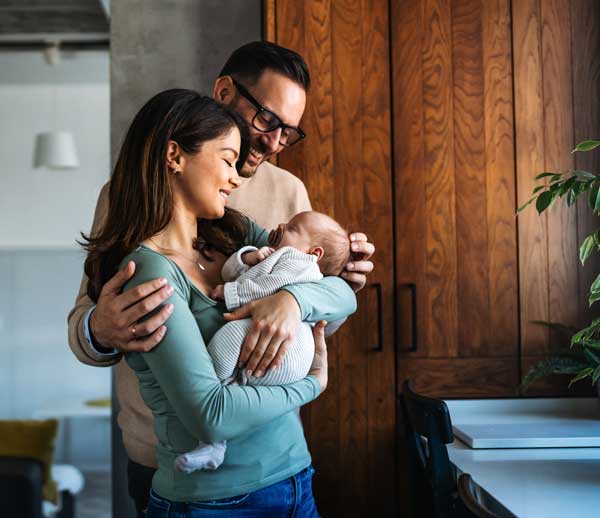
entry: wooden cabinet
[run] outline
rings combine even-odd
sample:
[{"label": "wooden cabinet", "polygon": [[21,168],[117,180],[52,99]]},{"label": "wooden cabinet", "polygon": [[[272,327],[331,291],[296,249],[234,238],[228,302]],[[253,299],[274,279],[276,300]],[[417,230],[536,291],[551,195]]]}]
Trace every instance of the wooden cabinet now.
[{"label": "wooden cabinet", "polygon": [[[304,143],[281,154],[279,164],[304,180],[316,209],[330,214],[352,230],[363,230],[376,245],[375,270],[359,297],[360,310],[330,343],[331,378],[327,393],[304,411],[303,420],[317,471],[315,486],[320,512],[326,516],[393,516],[402,506],[396,501],[395,396],[405,378],[414,379],[417,390],[439,397],[513,397],[526,369],[559,343],[534,319],[581,323],[586,317],[585,292],[597,265],[582,270],[577,259],[577,243],[595,226],[582,206],[576,213],[557,207],[540,219],[533,209],[516,218],[516,209],[530,194],[538,172],[575,166],[599,169],[598,155],[574,156],[569,153],[576,141],[600,136],[600,4],[595,0],[369,0],[265,0],[265,38],[298,51],[307,59],[313,82],[302,126],[309,135]],[[544,385],[538,393],[558,393],[557,385]]]},{"label": "wooden cabinet", "polygon": [[394,436],[395,423],[394,272],[393,192],[390,130],[391,104],[389,61],[388,4],[383,1],[309,1],[279,1],[266,3],[266,38],[299,51],[309,63],[312,85],[302,126],[308,134],[305,142],[280,154],[279,165],[300,177],[307,186],[314,208],[333,216],[351,231],[364,231],[377,246],[377,268],[369,278],[369,285],[359,295],[359,310],[329,343],[330,380],[327,393],[302,412],[305,430],[316,468],[315,493],[323,516],[389,516],[394,513],[395,467]]},{"label": "wooden cabinet", "polygon": [[395,195],[398,349],[398,378],[412,378],[418,390],[431,394],[485,396],[511,394],[518,381],[518,288],[514,176],[514,129],[512,105],[510,2],[449,1],[405,1],[391,2],[394,170]]}]

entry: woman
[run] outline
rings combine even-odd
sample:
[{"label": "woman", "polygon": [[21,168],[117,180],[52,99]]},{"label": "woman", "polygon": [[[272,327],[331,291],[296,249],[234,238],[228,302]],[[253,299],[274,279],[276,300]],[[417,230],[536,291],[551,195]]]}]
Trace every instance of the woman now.
[{"label": "woman", "polygon": [[[279,387],[221,386],[204,345],[224,322],[223,305],[205,295],[220,282],[220,268],[226,256],[247,243],[260,247],[267,244],[267,233],[252,222],[225,207],[228,194],[240,184],[235,162],[243,163],[246,150],[242,137],[246,123],[212,100],[188,90],[168,90],[152,98],[136,116],[126,136],[111,179],[108,217],[100,234],[87,238],[86,270],[91,298],[97,297],[104,282],[129,260],[136,261],[136,273],[125,289],[131,289],[149,279],[164,277],[173,291],[168,303],[172,312],[164,338],[159,346],[147,353],[130,353],[126,359],[138,377],[142,394],[154,416],[159,467],[154,478],[148,517],[185,516],[317,516],[311,489],[312,468],[302,428],[294,409],[316,398],[327,384],[327,360],[321,324],[316,327],[316,354],[311,374],[297,383]],[[340,278],[326,278],[321,281],[287,288],[299,303],[302,315],[338,320],[355,311],[354,292]],[[175,457],[195,447],[199,440],[206,442],[229,441],[224,463],[215,471],[198,471],[187,475],[174,470]],[[335,303],[322,312],[324,292]],[[320,300],[318,307],[313,307],[311,300]]]}]

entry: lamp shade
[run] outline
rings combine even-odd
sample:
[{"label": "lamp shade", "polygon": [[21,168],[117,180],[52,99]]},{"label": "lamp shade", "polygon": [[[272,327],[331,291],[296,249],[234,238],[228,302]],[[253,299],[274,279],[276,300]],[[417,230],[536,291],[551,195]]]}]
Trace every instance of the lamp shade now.
[{"label": "lamp shade", "polygon": [[44,166],[53,169],[64,169],[77,168],[79,164],[74,138],[71,132],[63,131],[55,131],[53,132],[41,133],[36,136],[34,155],[34,167],[36,168]]}]

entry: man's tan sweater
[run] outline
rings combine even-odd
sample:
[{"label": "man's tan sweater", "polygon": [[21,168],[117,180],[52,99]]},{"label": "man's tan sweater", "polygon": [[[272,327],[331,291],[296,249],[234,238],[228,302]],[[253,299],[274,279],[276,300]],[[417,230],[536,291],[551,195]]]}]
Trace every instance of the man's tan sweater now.
[{"label": "man's tan sweater", "polygon": [[[108,355],[99,354],[87,341],[84,328],[85,317],[94,304],[86,293],[88,279],[84,274],[75,304],[68,317],[69,343],[73,352],[80,361],[89,365],[104,367],[116,365],[116,391],[120,406],[118,423],[122,431],[124,445],[131,460],[144,466],[157,467],[155,448],[157,441],[153,429],[152,415],[141,398],[137,379],[120,354]],[[304,184],[290,173],[269,163],[261,164],[252,178],[243,179],[241,187],[231,194],[228,205],[247,215],[266,229],[271,229],[281,222],[286,222],[299,212],[312,209]],[[92,229],[92,234],[98,231],[105,219],[108,207],[108,183],[101,190],[96,209]]]}]

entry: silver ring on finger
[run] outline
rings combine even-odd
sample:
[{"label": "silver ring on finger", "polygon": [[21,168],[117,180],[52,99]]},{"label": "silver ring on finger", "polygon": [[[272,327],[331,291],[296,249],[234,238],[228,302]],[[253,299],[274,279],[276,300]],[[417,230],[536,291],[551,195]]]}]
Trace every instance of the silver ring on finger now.
[{"label": "silver ring on finger", "polygon": [[137,340],[136,331],[135,326],[132,326],[131,331],[133,338],[133,340]]}]

